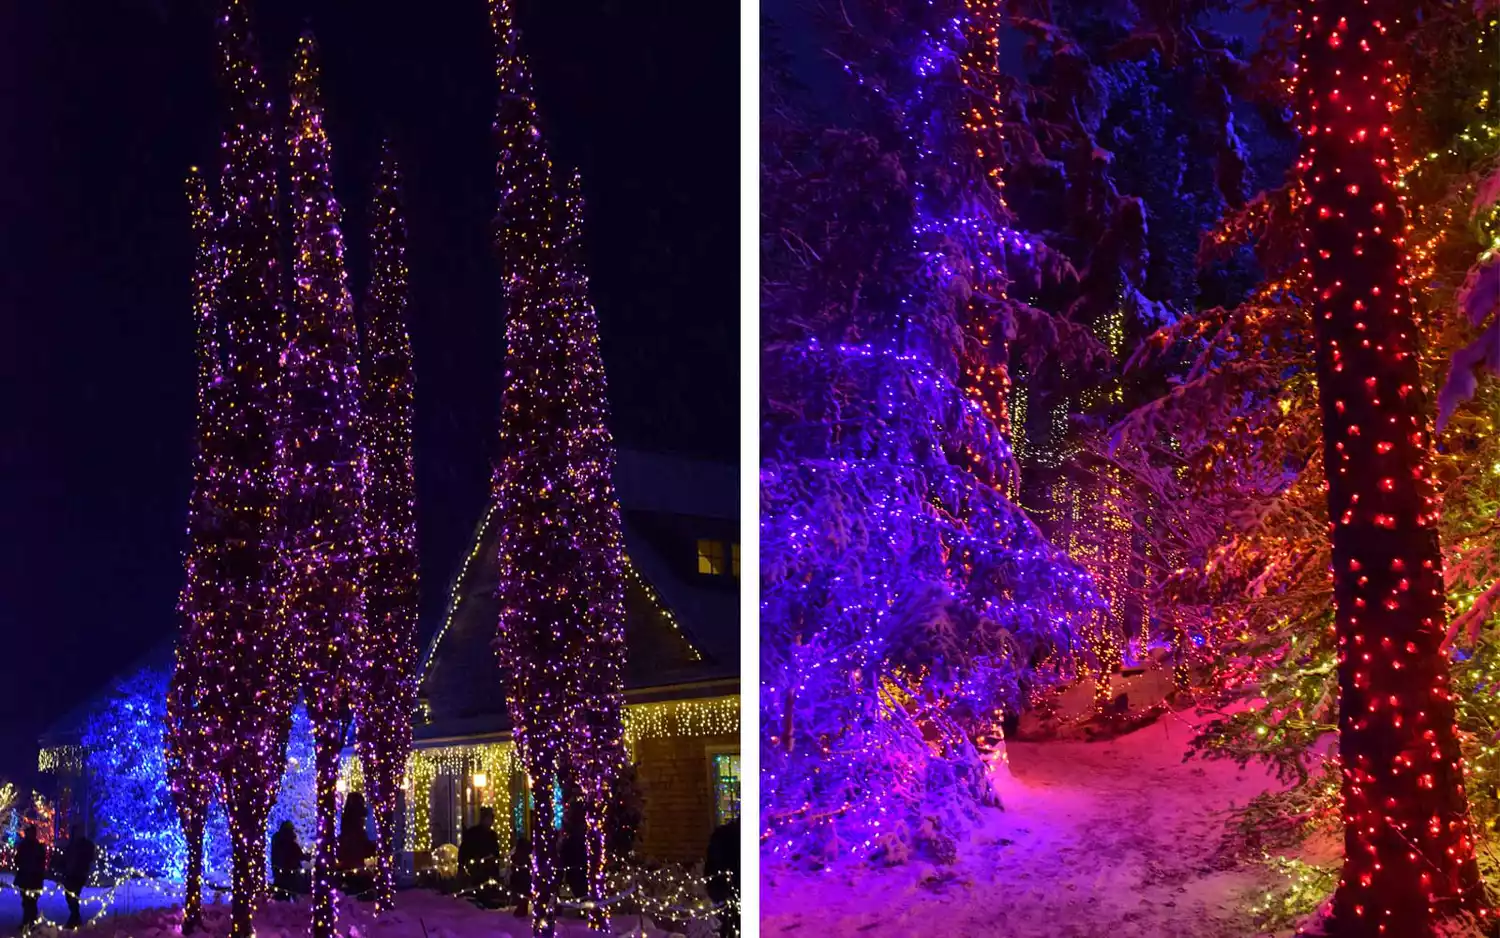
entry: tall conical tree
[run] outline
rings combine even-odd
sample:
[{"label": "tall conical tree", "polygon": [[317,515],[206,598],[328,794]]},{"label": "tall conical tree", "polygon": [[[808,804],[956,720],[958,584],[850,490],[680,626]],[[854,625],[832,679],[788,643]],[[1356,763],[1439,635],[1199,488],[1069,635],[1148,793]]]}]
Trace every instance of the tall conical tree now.
[{"label": "tall conical tree", "polygon": [[407,269],[404,256],[406,240],[399,167],[387,143],[380,168],[371,210],[371,276],[364,300],[365,312],[362,353],[364,446],[367,460],[364,497],[365,567],[365,623],[363,659],[367,664],[357,701],[357,736],[366,789],[375,817],[378,845],[377,911],[392,907],[394,896],[394,860],[398,797],[411,744],[416,688],[415,636],[418,612],[418,565],[412,444],[413,396],[413,361],[407,325]]},{"label": "tall conical tree", "polygon": [[212,587],[213,605],[206,611],[205,640],[185,666],[204,670],[200,679],[209,691],[203,707],[219,721],[215,730],[216,776],[226,803],[232,846],[232,937],[251,936],[255,909],[265,890],[265,828],[281,777],[290,718],[290,644],[279,612],[278,507],[273,420],[280,367],[283,302],[279,240],[276,142],[280,132],[258,62],[246,0],[227,0],[217,17],[220,75],[229,101],[219,191],[223,210],[215,231],[222,264],[214,295],[215,312],[224,334],[224,465],[215,482],[216,543],[192,574]]},{"label": "tall conical tree", "polygon": [[283,363],[277,438],[286,620],[298,652],[298,676],[312,726],[317,761],[317,825],[313,886],[313,936],[332,936],[337,918],[332,874],[336,864],[337,784],[340,755],[349,727],[357,682],[370,665],[362,639],[363,595],[360,573],[364,555],[361,514],[364,473],[356,322],[345,271],[339,207],[332,186],[329,142],[322,123],[316,43],[311,34],[300,36],[292,75],[288,149],[293,227],[293,305]]},{"label": "tall conical tree", "polygon": [[[535,811],[530,904],[533,934],[547,938],[555,933],[560,864],[555,792],[574,781],[583,793],[590,837],[590,889],[601,890],[605,860],[602,837],[605,794],[619,753],[623,649],[622,567],[618,510],[611,483],[613,452],[605,420],[605,394],[594,319],[577,250],[582,205],[556,191],[510,0],[490,0],[491,25],[496,37],[500,101],[495,125],[500,201],[495,234],[507,299],[507,345],[501,431],[502,455],[495,469],[493,490],[499,527],[499,631],[497,647],[516,742],[530,781]],[[604,913],[596,909],[590,925],[602,928]]]},{"label": "tall conical tree", "polygon": [[1355,936],[1431,935],[1439,918],[1484,909],[1454,721],[1455,707],[1444,654],[1445,597],[1426,413],[1405,244],[1404,207],[1393,179],[1398,151],[1391,124],[1403,79],[1393,67],[1410,22],[1402,22],[1406,7],[1392,0],[1305,0],[1298,8],[1299,45],[1294,101],[1303,142],[1297,165],[1302,234],[1314,324],[1332,546],[1345,847],[1344,869],[1332,908],[1335,934]]},{"label": "tall conical tree", "polygon": [[[606,896],[607,850],[607,815],[613,785],[624,765],[624,670],[625,666],[623,544],[619,507],[613,486],[615,450],[609,429],[605,371],[598,343],[597,315],[590,299],[582,246],[584,218],[581,179],[574,171],[564,194],[565,214],[561,245],[559,289],[565,308],[561,323],[571,369],[568,375],[573,414],[566,462],[575,497],[571,518],[587,593],[586,617],[579,623],[590,651],[578,685],[577,715],[586,731],[570,750],[572,770],[582,796],[589,895],[597,899]],[[590,925],[601,932],[607,927],[607,909],[597,904],[589,910]]]},{"label": "tall conical tree", "polygon": [[186,840],[188,859],[184,899],[184,933],[190,933],[200,926],[205,825],[214,793],[213,746],[215,715],[206,708],[209,692],[197,662],[204,650],[204,623],[200,619],[215,607],[212,585],[197,575],[197,569],[215,545],[215,484],[222,470],[215,446],[222,443],[220,430],[222,396],[213,297],[220,263],[214,240],[214,213],[203,176],[194,168],[186,181],[193,229],[198,241],[193,278],[193,301],[197,335],[197,406],[193,482],[188,511],[188,543],[185,554],[186,581],[179,598],[177,661],[168,687],[166,736],[169,782]]}]

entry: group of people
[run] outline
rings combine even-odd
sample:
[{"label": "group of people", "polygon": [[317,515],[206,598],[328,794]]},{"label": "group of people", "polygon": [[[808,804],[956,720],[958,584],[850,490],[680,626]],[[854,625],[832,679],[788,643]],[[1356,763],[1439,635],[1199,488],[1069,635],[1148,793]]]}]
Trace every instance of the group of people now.
[{"label": "group of people", "polygon": [[[337,863],[335,873],[342,891],[354,895],[364,895],[374,888],[374,875],[367,868],[367,861],[376,856],[376,847],[366,831],[367,808],[362,793],[354,792],[347,796],[342,814],[336,851]],[[283,821],[271,840],[271,861],[274,887],[278,898],[286,899],[310,892],[310,876],[302,868],[310,858],[299,843],[295,828],[291,821]]]},{"label": "group of people", "polygon": [[15,857],[16,872],[12,884],[21,895],[23,935],[35,927],[40,917],[38,905],[49,874],[61,883],[70,914],[64,928],[75,929],[81,926],[81,896],[93,867],[97,851],[95,845],[86,835],[81,825],[74,825],[62,854],[60,868],[54,872],[49,871],[49,850],[39,839],[36,825],[28,825],[16,848]]}]

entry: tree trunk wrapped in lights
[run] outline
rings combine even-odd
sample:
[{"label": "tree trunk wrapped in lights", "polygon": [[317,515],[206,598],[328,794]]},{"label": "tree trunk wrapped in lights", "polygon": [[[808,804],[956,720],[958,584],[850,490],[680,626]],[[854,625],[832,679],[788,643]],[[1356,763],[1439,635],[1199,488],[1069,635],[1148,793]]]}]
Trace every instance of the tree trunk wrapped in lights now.
[{"label": "tree trunk wrapped in lights", "polygon": [[339,206],[333,192],[328,141],[319,98],[315,40],[305,33],[298,43],[291,83],[288,153],[293,226],[293,301],[283,365],[277,438],[286,624],[296,648],[298,685],[304,694],[316,746],[318,826],[313,876],[313,936],[326,938],[334,933],[337,918],[333,874],[337,864],[337,782],[340,756],[350,723],[357,683],[370,667],[362,637],[363,593],[360,575],[365,553],[361,517],[364,474],[357,329],[345,271]]},{"label": "tree trunk wrapped in lights", "polygon": [[376,185],[371,214],[371,276],[366,295],[362,354],[364,439],[366,451],[364,530],[366,540],[364,649],[360,657],[368,663],[356,700],[358,747],[377,829],[378,855],[377,910],[390,909],[394,898],[394,862],[398,799],[411,746],[416,688],[415,636],[418,611],[418,565],[412,448],[413,364],[407,325],[407,269],[404,257],[406,234],[402,212],[399,167],[387,144]]},{"label": "tree trunk wrapped in lights", "polygon": [[[496,237],[507,301],[506,381],[502,401],[502,455],[495,469],[493,489],[501,532],[498,554],[500,618],[497,647],[515,739],[531,784],[536,814],[532,849],[531,914],[534,935],[554,935],[560,874],[559,826],[553,824],[555,793],[573,780],[584,793],[591,898],[600,899],[606,863],[603,835],[609,788],[622,757],[623,639],[623,564],[618,506],[612,488],[613,446],[606,424],[607,401],[595,319],[579,254],[581,203],[576,191],[558,192],[537,120],[535,103],[510,0],[490,0],[491,25],[496,37],[500,103],[495,125],[500,198]],[[592,928],[603,930],[606,910],[596,906],[588,914]]]},{"label": "tree trunk wrapped in lights", "polygon": [[195,168],[187,182],[193,230],[198,239],[193,282],[197,361],[197,413],[193,487],[188,510],[188,544],[185,556],[186,581],[178,603],[179,633],[177,657],[167,696],[166,761],[171,789],[187,845],[188,858],[184,898],[183,933],[191,933],[200,926],[205,828],[209,806],[215,796],[212,741],[217,714],[208,711],[204,672],[196,664],[205,649],[200,617],[213,607],[212,584],[197,576],[197,568],[205,553],[212,550],[215,533],[215,484],[222,468],[215,447],[223,443],[219,428],[222,384],[216,334],[213,297],[218,271],[219,258],[214,241],[214,213],[204,180]]},{"label": "tree trunk wrapped in lights", "polygon": [[1393,67],[1404,32],[1406,7],[1391,0],[1309,0],[1300,5],[1295,100],[1303,143],[1297,167],[1323,426],[1323,450],[1332,544],[1345,847],[1344,868],[1331,913],[1335,934],[1357,936],[1430,935],[1438,919],[1485,909],[1454,724],[1455,708],[1444,654],[1445,596],[1424,394],[1418,356],[1418,331],[1407,268],[1404,206],[1393,181],[1398,151],[1391,124],[1403,79]]}]

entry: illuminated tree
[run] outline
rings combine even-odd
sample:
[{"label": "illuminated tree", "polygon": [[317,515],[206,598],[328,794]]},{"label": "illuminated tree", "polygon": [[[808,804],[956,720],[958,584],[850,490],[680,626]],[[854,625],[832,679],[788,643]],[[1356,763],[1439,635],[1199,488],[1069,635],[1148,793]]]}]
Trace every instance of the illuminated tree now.
[{"label": "illuminated tree", "polygon": [[[494,471],[493,492],[497,510],[500,620],[497,647],[515,739],[529,778],[537,818],[551,818],[562,782],[577,782],[585,800],[590,891],[602,899],[609,783],[622,760],[623,660],[623,564],[618,506],[612,487],[613,447],[608,429],[604,374],[597,347],[597,328],[579,250],[582,205],[576,189],[558,185],[544,145],[510,0],[491,0],[490,17],[496,39],[500,102],[496,122],[500,200],[496,234],[507,305],[507,345],[501,428],[502,455]],[[535,826],[532,854],[531,911],[533,934],[550,937],[556,930],[556,899],[560,883],[560,830],[544,820]],[[603,930],[606,911],[591,910],[590,926]]]},{"label": "illuminated tree", "polygon": [[193,295],[197,329],[197,428],[194,458],[194,483],[188,511],[188,545],[185,556],[186,580],[178,605],[179,629],[177,659],[167,691],[166,764],[171,792],[185,839],[186,859],[183,931],[191,932],[200,925],[205,826],[215,791],[212,738],[222,728],[215,725],[217,715],[208,710],[207,674],[197,664],[213,635],[198,626],[198,614],[206,616],[215,599],[212,583],[197,574],[197,564],[208,560],[214,548],[217,529],[214,496],[224,469],[222,464],[224,385],[220,371],[213,298],[220,262],[214,239],[214,215],[203,179],[195,170],[187,179],[193,226],[198,242],[193,284]]},{"label": "illuminated tree", "polygon": [[1077,628],[1101,606],[1087,575],[1051,549],[1010,495],[1016,482],[1003,405],[1005,342],[1028,343],[1045,332],[1096,348],[1085,334],[1008,294],[1013,283],[1055,275],[1057,259],[1041,239],[1013,226],[991,149],[1003,141],[998,5],[987,3],[894,4],[847,3],[826,29],[859,103],[842,126],[819,125],[793,97],[791,70],[771,58],[763,85],[761,592],[763,851],[767,858],[819,864],[846,854],[895,861],[915,847],[945,859],[980,803],[992,802],[1002,711],[1018,712],[1032,689],[1073,673]]},{"label": "illuminated tree", "polygon": [[337,862],[337,784],[340,754],[348,732],[358,682],[371,665],[363,638],[363,593],[360,573],[364,558],[361,515],[364,475],[356,321],[345,272],[339,207],[332,189],[330,150],[319,97],[315,39],[308,33],[299,39],[291,82],[288,154],[293,225],[293,299],[283,366],[277,426],[277,471],[280,494],[285,622],[297,650],[298,683],[308,710],[316,746],[318,823],[313,876],[313,935],[322,938],[333,934],[337,919],[333,875]]},{"label": "illuminated tree", "polygon": [[410,749],[416,687],[415,635],[418,611],[418,567],[412,450],[413,366],[407,327],[407,270],[404,258],[406,231],[401,205],[399,168],[387,145],[376,186],[371,215],[371,277],[366,295],[361,369],[364,381],[362,412],[366,466],[363,525],[366,540],[364,648],[360,655],[367,669],[359,681],[356,730],[367,795],[376,821],[379,869],[376,908],[390,909],[394,896],[394,861],[398,798]]},{"label": "illuminated tree", "polygon": [[[1335,827],[1341,786],[1347,855],[1334,909],[1335,927],[1357,934],[1425,934],[1429,904],[1440,917],[1482,908],[1467,805],[1491,818],[1496,765],[1488,745],[1498,715],[1488,694],[1469,690],[1493,680],[1494,650],[1483,646],[1455,663],[1452,681],[1442,653],[1445,593],[1460,611],[1448,634],[1487,616],[1475,599],[1497,578],[1493,497],[1483,494],[1496,451],[1494,387],[1460,410],[1435,440],[1426,433],[1426,389],[1440,382],[1452,352],[1468,342],[1455,298],[1477,251],[1494,236],[1494,219],[1465,219],[1478,179],[1495,158],[1493,16],[1457,7],[1398,22],[1395,11],[1327,2],[1287,12],[1298,27],[1285,41],[1299,64],[1293,90],[1304,148],[1289,186],[1255,199],[1208,240],[1210,259],[1250,243],[1267,277],[1246,303],[1209,311],[1161,337],[1194,350],[1190,377],[1125,428],[1173,426],[1184,445],[1175,477],[1155,476],[1199,526],[1200,562],[1183,565],[1169,587],[1227,665],[1221,678],[1229,688],[1249,687],[1268,704],[1215,722],[1198,742],[1209,754],[1272,760],[1300,783],[1290,796],[1307,801],[1306,785],[1324,786]],[[1335,728],[1342,738],[1337,772],[1314,772],[1313,743]],[[1454,717],[1468,742],[1471,782],[1463,784]]]},{"label": "illuminated tree", "polygon": [[1435,918],[1484,908],[1463,780],[1447,661],[1441,652],[1446,616],[1436,494],[1430,472],[1430,445],[1404,236],[1405,213],[1396,187],[1397,144],[1389,121],[1401,79],[1394,69],[1395,48],[1407,31],[1398,6],[1323,0],[1302,5],[1295,99],[1302,140],[1297,208],[1301,212],[1322,417],[1323,454],[1331,528],[1345,834],[1344,870],[1334,901],[1333,920],[1342,932],[1361,935],[1429,933]]},{"label": "illuminated tree", "polygon": [[[265,882],[265,824],[282,770],[290,713],[291,646],[279,611],[278,514],[274,428],[283,323],[278,231],[275,144],[280,132],[258,64],[245,0],[228,0],[216,18],[222,82],[229,102],[218,194],[221,207],[212,228],[212,264],[200,257],[199,278],[209,277],[218,372],[202,411],[213,416],[200,424],[200,475],[195,485],[193,515],[206,524],[192,530],[182,617],[190,636],[180,639],[172,692],[174,773],[180,811],[195,817],[202,792],[214,791],[226,804],[232,847],[232,936],[248,938]],[[184,929],[197,926],[197,907],[186,908]]]}]

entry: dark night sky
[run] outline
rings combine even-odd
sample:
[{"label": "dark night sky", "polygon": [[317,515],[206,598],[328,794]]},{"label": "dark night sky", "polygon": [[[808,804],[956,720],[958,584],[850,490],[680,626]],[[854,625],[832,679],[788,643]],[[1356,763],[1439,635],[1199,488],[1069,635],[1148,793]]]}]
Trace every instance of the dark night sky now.
[{"label": "dark night sky", "polygon": [[[0,679],[0,777],[28,777],[41,729],[172,632],[189,480],[194,374],[189,298],[191,244],[182,179],[190,164],[215,166],[220,114],[207,6],[202,0],[35,0],[0,5],[0,621],[5,673]],[[618,437],[626,444],[733,461],[737,435],[737,5],[686,0],[533,0],[520,17],[554,158],[581,167],[588,204],[588,246]],[[417,402],[416,445],[425,632],[435,628],[450,577],[486,497],[489,455],[495,443],[504,319],[487,232],[493,208],[493,53],[484,0],[259,0],[259,41],[273,81],[281,82],[296,33],[309,21],[322,44],[325,98],[355,289],[363,283],[364,211],[381,135],[391,134],[406,172]]]}]

